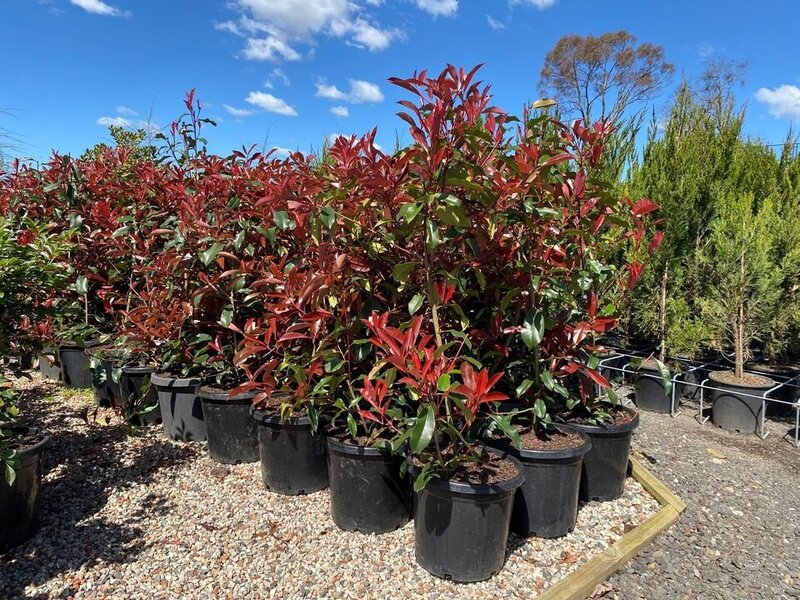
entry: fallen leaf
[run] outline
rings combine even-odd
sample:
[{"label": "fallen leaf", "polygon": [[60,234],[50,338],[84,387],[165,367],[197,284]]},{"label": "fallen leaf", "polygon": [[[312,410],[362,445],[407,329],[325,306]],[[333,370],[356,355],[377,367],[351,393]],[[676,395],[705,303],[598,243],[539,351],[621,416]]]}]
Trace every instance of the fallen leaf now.
[{"label": "fallen leaf", "polygon": [[712,456],[718,459],[726,459],[726,455],[712,448],[707,448],[708,453]]},{"label": "fallen leaf", "polygon": [[591,600],[605,597],[605,596],[614,591],[613,586],[608,582],[604,582],[597,585],[592,594],[589,598]]}]

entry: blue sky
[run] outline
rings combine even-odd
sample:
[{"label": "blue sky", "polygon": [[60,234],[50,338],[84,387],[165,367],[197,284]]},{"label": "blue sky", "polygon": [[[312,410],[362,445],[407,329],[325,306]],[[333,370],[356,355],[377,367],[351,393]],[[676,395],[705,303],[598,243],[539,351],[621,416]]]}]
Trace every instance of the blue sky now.
[{"label": "blue sky", "polygon": [[21,140],[15,154],[44,159],[52,148],[75,154],[107,137],[105,124],[115,122],[136,127],[145,119],[164,127],[181,112],[183,92],[194,87],[205,106],[205,115],[219,121],[219,127],[206,132],[212,150],[221,153],[252,144],[306,151],[334,133],[362,133],[378,125],[380,145],[391,149],[397,132],[407,141],[403,124],[394,114],[404,93],[385,81],[389,76],[406,76],[423,67],[437,73],[447,63],[468,67],[484,61],[481,78],[491,84],[498,105],[517,115],[526,101],[538,98],[536,86],[545,53],[566,33],[595,34],[626,28],[640,39],[664,46],[667,58],[676,65],[676,76],[656,105],[661,108],[682,73],[696,76],[708,56],[748,61],[747,82],[737,93],[749,106],[746,131],[771,143],[781,143],[790,124],[800,124],[800,1],[681,0],[285,0],[0,0],[0,54],[3,58],[0,109],[11,109],[10,114],[0,114],[0,125]]}]

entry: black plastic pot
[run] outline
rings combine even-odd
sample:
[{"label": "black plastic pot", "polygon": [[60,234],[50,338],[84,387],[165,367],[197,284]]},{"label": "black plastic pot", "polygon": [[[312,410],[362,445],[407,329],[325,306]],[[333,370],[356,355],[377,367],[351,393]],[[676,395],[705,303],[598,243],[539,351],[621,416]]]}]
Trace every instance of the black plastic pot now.
[{"label": "black plastic pot", "polygon": [[768,378],[769,382],[762,385],[736,384],[720,381],[717,374],[723,372],[715,371],[709,374],[709,385],[719,389],[713,389],[711,395],[713,404],[712,409],[712,420],[714,424],[721,428],[731,432],[752,433],[757,429],[763,406],[762,396],[766,391],[775,386],[775,382]]},{"label": "black plastic pot", "polygon": [[33,368],[33,354],[30,352],[22,352],[18,357],[18,367],[22,370],[29,370]]},{"label": "black plastic pot", "polygon": [[115,406],[115,402],[119,396],[119,386],[113,381],[112,372],[114,367],[113,362],[109,359],[102,359],[92,357],[90,352],[86,351],[89,356],[91,365],[91,359],[95,358],[95,364],[98,364],[94,368],[90,368],[92,387],[94,398],[98,405],[103,406]]},{"label": "black plastic pot", "polygon": [[344,530],[378,534],[393,531],[409,521],[411,514],[411,490],[408,478],[400,474],[404,457],[395,455],[387,450],[344,443],[326,437],[332,517],[337,526]]},{"label": "black plastic pot", "polygon": [[60,381],[61,377],[61,365],[59,359],[59,352],[55,349],[45,349],[38,355],[38,364],[40,373],[44,379],[55,381]]},{"label": "black plastic pot", "polygon": [[153,373],[150,377],[151,384],[156,387],[164,430],[167,436],[174,440],[187,441],[204,441],[207,437],[207,430],[203,415],[201,402],[196,390],[201,381],[196,378],[174,378],[164,375]]},{"label": "black plastic pot", "polygon": [[[506,452],[521,464],[525,480],[515,494],[511,525],[511,531],[525,537],[554,538],[564,536],[573,530],[576,524],[583,458],[592,448],[592,442],[585,433],[578,432],[584,442],[578,447],[561,450],[540,450],[518,449],[509,444],[496,444],[496,447]],[[566,428],[556,427],[560,430],[567,432]]]},{"label": "black plastic pot", "polygon": [[59,346],[59,360],[61,367],[61,380],[67,388],[87,389],[92,387],[92,374],[89,365],[89,359],[83,347],[69,345]]},{"label": "black plastic pot", "polygon": [[668,394],[664,391],[662,375],[656,368],[649,368],[643,365],[638,371],[635,384],[636,404],[639,409],[657,413],[667,414],[671,413],[672,399],[672,391]]},{"label": "black plastic pot", "polygon": [[259,460],[258,430],[256,422],[249,415],[252,398],[257,394],[253,392],[241,394],[229,399],[228,392],[219,392],[200,387],[198,392],[201,399],[203,414],[207,429],[208,450],[213,460],[220,463],[228,464],[251,463]]},{"label": "black plastic pot", "polygon": [[[467,583],[489,579],[501,570],[505,561],[507,540],[516,490],[524,483],[523,468],[515,461],[520,471],[513,479],[495,484],[470,484],[441,479],[432,479],[422,491],[415,493],[414,512],[415,538],[415,553],[418,564],[435,576],[458,582]],[[410,468],[413,477],[416,469]]]},{"label": "black plastic pot", "polygon": [[158,390],[150,379],[155,371],[154,367],[130,366],[124,366],[121,371],[118,389],[119,393],[118,405],[120,410],[128,422],[137,426],[143,426],[161,423],[162,419],[159,404]]},{"label": "black plastic pot", "polygon": [[263,482],[266,488],[274,492],[287,495],[295,495],[312,493],[328,487],[328,474],[324,441],[322,436],[312,433],[311,424],[309,417],[294,417],[285,422],[278,416],[272,416],[261,410],[250,408],[250,415],[257,422],[258,428],[259,450]]},{"label": "black plastic pot", "polygon": [[592,443],[592,449],[584,455],[581,476],[580,501],[610,501],[618,498],[623,494],[633,431],[639,424],[639,414],[626,406],[625,411],[633,415],[631,421],[622,424],[594,425],[574,422],[570,422],[566,426],[589,436]]},{"label": "black plastic pot", "polygon": [[34,428],[22,427],[13,427],[12,431],[22,434],[29,433],[41,434],[42,440],[33,446],[19,451],[20,466],[13,485],[9,486],[6,481],[4,475],[0,476],[0,553],[20,544],[33,535],[38,524],[38,515],[39,493],[41,485],[43,454],[51,442],[50,435]]}]

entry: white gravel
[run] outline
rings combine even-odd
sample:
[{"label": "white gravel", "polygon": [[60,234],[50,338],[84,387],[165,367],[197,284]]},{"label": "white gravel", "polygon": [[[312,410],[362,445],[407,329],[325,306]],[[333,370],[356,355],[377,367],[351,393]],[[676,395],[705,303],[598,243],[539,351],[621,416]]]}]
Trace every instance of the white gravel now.
[{"label": "white gravel", "polygon": [[78,413],[90,403],[90,394],[65,392],[37,378],[19,387],[28,387],[24,406],[29,422],[44,423],[54,437],[41,497],[41,528],[33,539],[0,558],[0,598],[193,598],[436,598],[530,598],[549,586],[658,510],[658,504],[632,478],[627,481],[625,496],[616,502],[582,505],[575,532],[559,540],[511,539],[505,569],[490,581],[466,585],[439,580],[417,566],[414,557],[413,523],[391,534],[373,536],[343,532],[330,520],[328,491],[293,498],[264,491],[258,464],[219,467],[210,460],[203,444],[184,444],[168,441],[157,426],[128,437],[125,426],[105,408],[98,413],[101,421],[110,416],[110,424],[84,422]]}]

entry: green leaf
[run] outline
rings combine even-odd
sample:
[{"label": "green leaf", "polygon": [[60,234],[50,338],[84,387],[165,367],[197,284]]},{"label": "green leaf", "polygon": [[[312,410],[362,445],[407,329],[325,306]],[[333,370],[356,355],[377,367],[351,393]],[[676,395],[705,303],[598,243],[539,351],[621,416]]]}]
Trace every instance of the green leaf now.
[{"label": "green leaf", "polygon": [[16,478],[16,471],[11,464],[7,463],[5,465],[5,478],[6,482],[9,486],[13,485]]},{"label": "green leaf", "polygon": [[220,319],[220,323],[221,323],[223,327],[229,327],[232,321],[233,315],[233,308],[229,306],[224,308],[221,315]]},{"label": "green leaf", "polygon": [[357,424],[354,417],[353,417],[352,413],[347,413],[347,425],[350,435],[354,440],[357,436]]},{"label": "green leaf", "polygon": [[427,219],[425,224],[427,233],[426,238],[426,244],[428,248],[432,250],[436,248],[441,242],[439,234],[438,227],[435,221],[431,219]]},{"label": "green leaf", "polygon": [[555,385],[555,381],[552,375],[549,371],[544,371],[540,374],[540,378],[543,384],[547,389],[552,391]]},{"label": "green leaf", "polygon": [[536,417],[540,419],[544,418],[547,413],[547,408],[545,402],[541,398],[537,398],[534,403],[533,408],[533,412]]},{"label": "green leaf", "polygon": [[78,294],[82,295],[86,295],[88,292],[88,281],[87,277],[83,275],[78,275],[76,282],[76,290]]},{"label": "green leaf", "polygon": [[329,207],[323,207],[320,211],[320,219],[329,229],[332,228],[336,220],[336,216],[334,210]]},{"label": "green leaf", "polygon": [[418,454],[425,450],[431,442],[435,427],[435,414],[432,406],[428,404],[424,406],[411,431],[410,445],[412,453]]},{"label": "green leaf", "polygon": [[423,206],[421,202],[410,202],[403,205],[399,210],[397,214],[398,218],[403,220],[407,223],[410,223],[420,212]]},{"label": "green leaf", "polygon": [[222,242],[216,242],[211,247],[204,251],[199,254],[199,258],[204,265],[207,266],[211,263],[224,248],[225,246]]},{"label": "green leaf", "polygon": [[280,211],[275,211],[273,214],[273,219],[277,227],[278,227],[282,230],[293,229],[296,225],[294,221],[290,218],[287,212],[282,210]]},{"label": "green leaf", "polygon": [[519,448],[523,445],[518,432],[511,422],[511,416],[505,416],[493,415],[491,418],[498,428],[502,431],[505,436],[509,438],[513,445]]},{"label": "green leaf", "polygon": [[233,244],[234,248],[238,251],[240,250],[243,244],[245,239],[246,231],[244,230],[240,230],[234,239]]},{"label": "green leaf", "polygon": [[408,307],[410,315],[414,315],[421,307],[424,301],[425,297],[423,294],[416,294],[409,302]]},{"label": "green leaf", "polygon": [[405,283],[413,270],[417,263],[413,262],[408,262],[404,263],[401,263],[395,266],[392,272],[392,278],[401,283]]},{"label": "green leaf", "polygon": [[523,396],[528,390],[532,385],[534,381],[530,379],[525,379],[516,389],[516,394],[518,398]]},{"label": "green leaf", "polygon": [[461,207],[448,205],[437,207],[435,212],[438,218],[444,223],[451,226],[465,227],[469,227],[471,223],[469,218]]},{"label": "green leaf", "polygon": [[437,383],[437,389],[442,392],[449,390],[451,385],[451,379],[449,373],[444,373],[438,378]]},{"label": "green leaf", "polygon": [[544,331],[544,316],[540,311],[530,310],[526,313],[521,333],[522,340],[529,349],[534,349],[539,345],[543,337]]}]

